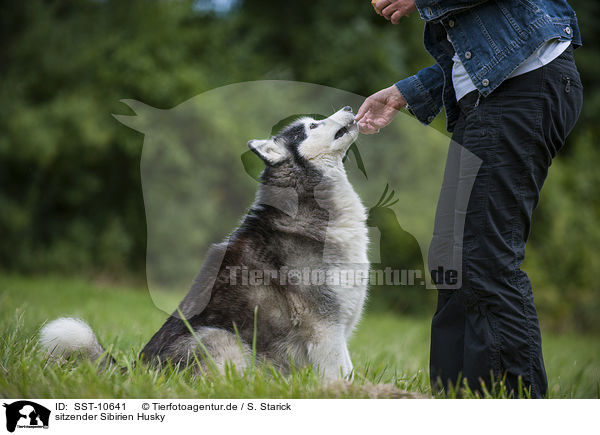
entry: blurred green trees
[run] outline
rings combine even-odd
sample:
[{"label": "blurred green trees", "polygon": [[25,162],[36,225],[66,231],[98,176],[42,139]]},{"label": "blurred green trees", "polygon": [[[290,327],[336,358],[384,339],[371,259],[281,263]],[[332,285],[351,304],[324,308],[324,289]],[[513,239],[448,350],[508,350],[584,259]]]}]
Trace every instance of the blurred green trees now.
[{"label": "blurred green trees", "polygon": [[[368,0],[278,2],[263,0],[239,0],[230,12],[218,13],[198,7],[194,1],[35,0],[0,3],[0,235],[0,268],[20,272],[102,273],[143,276],[146,257],[146,229],[140,175],[141,135],[116,122],[110,113],[132,114],[119,100],[128,97],[161,109],[171,108],[202,92],[231,83],[253,80],[278,79],[312,82],[367,95],[434,62],[422,48],[422,23],[416,14],[394,27],[375,14]],[[595,315],[600,308],[600,285],[595,275],[600,268],[599,134],[600,93],[599,26],[600,5],[595,0],[570,0],[578,13],[585,46],[575,52],[585,88],[584,112],[567,145],[553,165],[535,218],[525,266],[533,281],[541,319],[546,326],[600,331]],[[433,126],[443,131],[445,123],[440,115]]]}]

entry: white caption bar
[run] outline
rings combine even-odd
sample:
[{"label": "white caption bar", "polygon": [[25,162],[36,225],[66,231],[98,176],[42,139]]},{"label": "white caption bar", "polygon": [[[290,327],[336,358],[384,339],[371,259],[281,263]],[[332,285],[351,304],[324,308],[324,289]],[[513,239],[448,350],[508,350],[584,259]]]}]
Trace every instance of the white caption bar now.
[{"label": "white caption bar", "polygon": [[216,429],[220,433],[263,434],[301,433],[310,435],[320,433],[387,433],[391,430],[396,433],[493,434],[503,435],[516,427],[520,433],[585,433],[595,427],[600,404],[599,400],[462,400],[273,400],[261,399],[243,400],[199,399],[195,400],[163,399],[133,400],[129,399],[113,400],[84,399],[80,400],[4,399],[3,423],[8,431],[23,435],[30,433],[59,434],[121,434],[142,433],[146,434],[200,433]]}]

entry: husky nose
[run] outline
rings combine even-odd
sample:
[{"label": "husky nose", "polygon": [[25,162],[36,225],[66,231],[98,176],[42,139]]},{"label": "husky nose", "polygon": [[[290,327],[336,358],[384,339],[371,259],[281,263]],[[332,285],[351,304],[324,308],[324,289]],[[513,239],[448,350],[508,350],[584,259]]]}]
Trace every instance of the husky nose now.
[{"label": "husky nose", "polygon": [[348,106],[344,106],[342,110],[349,112],[352,112],[353,108],[352,110],[352,107]]}]

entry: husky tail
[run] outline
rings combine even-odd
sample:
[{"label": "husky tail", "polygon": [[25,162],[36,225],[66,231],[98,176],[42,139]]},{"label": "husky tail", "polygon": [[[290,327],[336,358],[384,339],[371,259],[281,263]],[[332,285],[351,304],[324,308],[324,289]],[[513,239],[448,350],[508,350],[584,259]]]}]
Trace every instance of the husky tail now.
[{"label": "husky tail", "polygon": [[116,361],[109,355],[105,355],[105,351],[98,341],[96,336],[91,328],[87,323],[80,319],[62,317],[50,322],[43,327],[40,332],[40,343],[50,358],[57,360],[65,360],[72,356],[79,356],[89,360],[96,361],[102,358],[102,363],[113,363]]}]

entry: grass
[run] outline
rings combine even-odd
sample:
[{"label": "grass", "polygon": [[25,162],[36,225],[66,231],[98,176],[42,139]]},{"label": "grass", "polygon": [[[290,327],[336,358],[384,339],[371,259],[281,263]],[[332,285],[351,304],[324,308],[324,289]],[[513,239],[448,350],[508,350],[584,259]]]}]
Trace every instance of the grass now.
[{"label": "grass", "polygon": [[[324,398],[395,397],[402,396],[399,390],[419,395],[431,395],[428,376],[429,319],[384,313],[366,313],[351,341],[350,350],[356,373],[353,382],[322,383],[310,368],[302,368],[285,377],[267,367],[253,367],[241,374],[229,369],[224,375],[194,376],[190,371],[171,368],[156,370],[135,363],[139,350],[164,321],[167,314],[155,308],[146,289],[96,284],[80,279],[47,278],[27,278],[15,276],[0,276],[0,396],[15,398],[305,398]],[[600,398],[600,345],[598,337],[544,333],[544,351],[549,379],[549,398]],[[48,362],[37,346],[37,334],[43,322],[64,315],[80,317],[89,322],[101,341],[127,370],[112,368],[100,372],[90,361],[59,366]],[[179,301],[171,300],[173,307]]]}]

